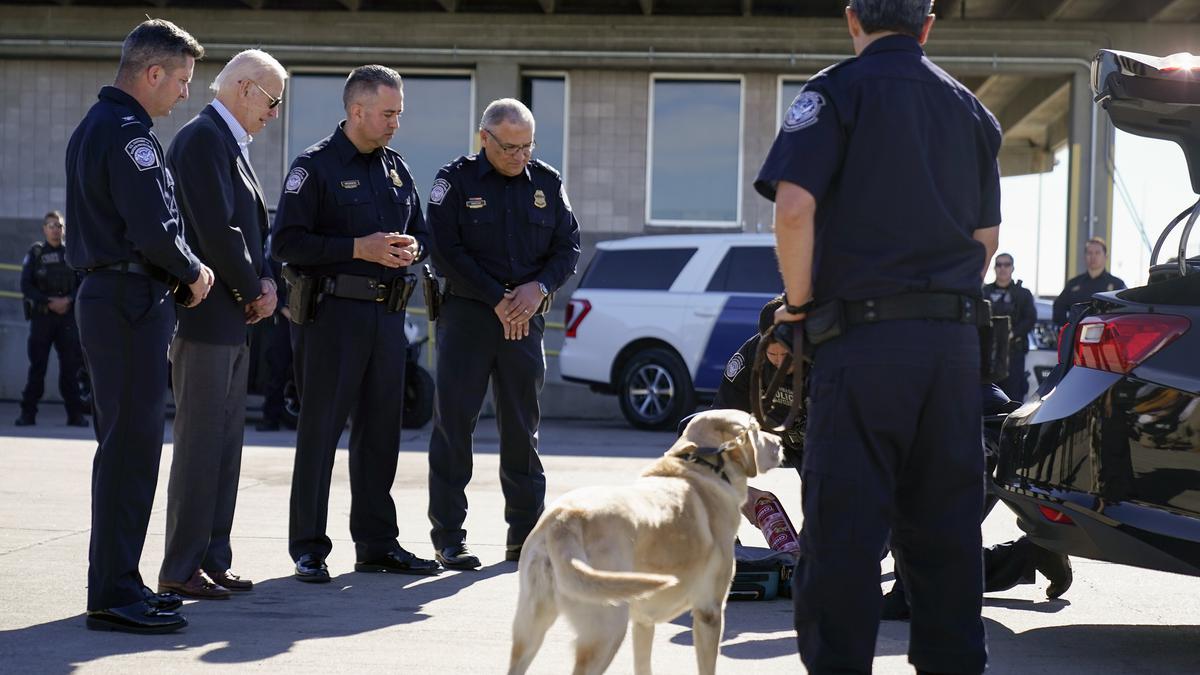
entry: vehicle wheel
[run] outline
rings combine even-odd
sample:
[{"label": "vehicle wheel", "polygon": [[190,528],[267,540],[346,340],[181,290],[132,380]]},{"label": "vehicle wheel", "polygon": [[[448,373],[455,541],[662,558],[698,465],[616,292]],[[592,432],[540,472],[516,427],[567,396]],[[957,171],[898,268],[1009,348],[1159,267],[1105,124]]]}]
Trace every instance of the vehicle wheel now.
[{"label": "vehicle wheel", "polygon": [[402,427],[410,429],[420,428],[426,425],[433,416],[434,394],[434,378],[423,368],[410,366],[410,371],[406,374],[403,409]]},{"label": "vehicle wheel", "polygon": [[681,418],[693,411],[695,407],[694,391],[689,373],[679,357],[666,349],[654,348],[637,353],[626,365],[619,380],[618,394],[622,413],[632,426],[643,429],[662,430],[675,428]]},{"label": "vehicle wheel", "polygon": [[293,429],[296,427],[300,410],[300,400],[297,388],[294,379],[289,379],[284,387],[283,396],[283,406],[281,418],[281,422],[286,426]]}]

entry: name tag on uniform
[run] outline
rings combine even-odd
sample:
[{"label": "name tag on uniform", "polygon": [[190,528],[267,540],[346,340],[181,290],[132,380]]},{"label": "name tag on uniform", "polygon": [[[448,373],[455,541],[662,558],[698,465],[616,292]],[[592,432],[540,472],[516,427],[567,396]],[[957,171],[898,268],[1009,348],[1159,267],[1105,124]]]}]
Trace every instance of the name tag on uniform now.
[{"label": "name tag on uniform", "polygon": [[543,190],[539,189],[534,192],[534,206],[539,209],[544,208],[548,205]]},{"label": "name tag on uniform", "polygon": [[356,188],[360,186],[360,180],[345,180],[340,183],[342,188],[348,189],[352,189]]},{"label": "name tag on uniform", "polygon": [[486,201],[481,197],[472,197],[467,199],[465,204],[467,208],[475,209],[482,208],[486,206]]}]

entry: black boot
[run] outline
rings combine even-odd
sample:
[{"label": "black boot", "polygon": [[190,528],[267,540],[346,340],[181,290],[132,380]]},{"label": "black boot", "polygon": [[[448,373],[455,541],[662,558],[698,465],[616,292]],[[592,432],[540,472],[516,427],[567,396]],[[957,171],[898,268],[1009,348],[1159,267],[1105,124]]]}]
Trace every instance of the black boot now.
[{"label": "black boot", "polygon": [[984,549],[985,592],[993,592],[1007,590],[1019,584],[1033,584],[1036,579],[1034,571],[1033,550],[1034,546],[1025,536],[1020,539]]},{"label": "black boot", "polygon": [[1051,599],[1059,598],[1069,589],[1073,581],[1073,572],[1068,556],[1054,552],[1031,543],[1032,549],[1032,559],[1037,571],[1042,573],[1050,582],[1046,590],[1047,597]]}]

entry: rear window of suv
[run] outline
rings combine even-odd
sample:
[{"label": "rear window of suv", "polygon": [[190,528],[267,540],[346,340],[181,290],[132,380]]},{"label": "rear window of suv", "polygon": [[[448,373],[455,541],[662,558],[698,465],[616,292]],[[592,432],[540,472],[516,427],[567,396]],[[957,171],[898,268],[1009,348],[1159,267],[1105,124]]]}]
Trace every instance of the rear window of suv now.
[{"label": "rear window of suv", "polygon": [[597,250],[595,255],[580,283],[578,288],[632,290],[669,290],[679,273],[698,249],[694,248],[619,250]]},{"label": "rear window of suv", "polygon": [[780,294],[783,290],[783,283],[780,275],[774,249],[768,246],[736,246],[730,248],[715,272],[706,290],[713,292]]}]

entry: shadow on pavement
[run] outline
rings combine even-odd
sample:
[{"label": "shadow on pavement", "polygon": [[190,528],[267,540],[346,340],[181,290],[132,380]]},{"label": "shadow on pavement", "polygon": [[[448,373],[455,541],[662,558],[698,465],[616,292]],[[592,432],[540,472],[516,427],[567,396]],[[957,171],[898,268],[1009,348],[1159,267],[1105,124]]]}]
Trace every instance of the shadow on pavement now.
[{"label": "shadow on pavement", "polygon": [[183,632],[165,635],[136,635],[87,631],[83,615],[0,633],[0,661],[10,664],[16,673],[33,669],[45,673],[70,673],[77,667],[109,656],[214,646],[196,657],[202,662],[213,664],[248,664],[286,652],[303,640],[348,636],[421,621],[429,617],[422,610],[427,604],[453,595],[478,582],[516,570],[516,563],[502,562],[471,572],[444,573],[436,577],[348,573],[337,576],[328,584],[303,584],[289,576],[257,582],[253,591],[222,601],[187,602],[181,611],[191,623]]},{"label": "shadow on pavement", "polygon": [[984,606],[995,607],[1050,614],[1057,613],[1069,607],[1071,603],[1064,599],[1043,600],[1035,601],[1024,599],[1000,598],[991,598],[984,596]]}]

